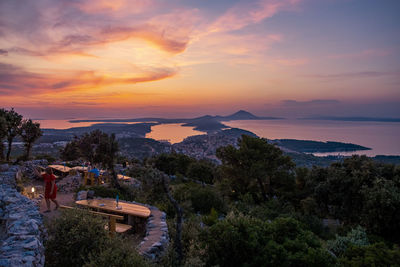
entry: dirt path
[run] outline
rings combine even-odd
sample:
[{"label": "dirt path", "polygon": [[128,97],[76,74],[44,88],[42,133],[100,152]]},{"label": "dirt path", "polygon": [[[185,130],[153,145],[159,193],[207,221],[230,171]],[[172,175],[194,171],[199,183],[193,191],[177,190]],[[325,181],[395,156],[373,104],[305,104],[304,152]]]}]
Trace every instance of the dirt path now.
[{"label": "dirt path", "polygon": [[[45,198],[44,200],[43,198],[40,207],[40,213],[43,214],[44,217],[50,219],[55,217],[59,215],[61,211],[55,210],[55,205],[52,201],[50,205],[51,212],[47,213],[44,213],[45,210],[47,210]],[[74,193],[61,193],[57,192],[57,197],[56,199],[60,205],[62,205],[71,206],[74,202]]]}]

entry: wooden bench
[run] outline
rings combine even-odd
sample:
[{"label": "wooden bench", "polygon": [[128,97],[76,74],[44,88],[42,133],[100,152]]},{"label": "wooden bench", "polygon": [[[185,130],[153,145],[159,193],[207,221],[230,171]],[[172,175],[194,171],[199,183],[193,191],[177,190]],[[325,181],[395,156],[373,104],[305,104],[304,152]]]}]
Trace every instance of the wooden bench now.
[{"label": "wooden bench", "polygon": [[[123,233],[129,231],[133,227],[130,225],[119,223],[117,223],[116,220],[123,220],[124,218],[123,216],[106,213],[93,211],[88,211],[89,213],[100,216],[109,218],[109,223],[105,227],[106,230],[109,230],[110,235],[114,237],[115,232],[119,233]],[[62,209],[78,209],[70,206],[60,205],[61,210]]]}]

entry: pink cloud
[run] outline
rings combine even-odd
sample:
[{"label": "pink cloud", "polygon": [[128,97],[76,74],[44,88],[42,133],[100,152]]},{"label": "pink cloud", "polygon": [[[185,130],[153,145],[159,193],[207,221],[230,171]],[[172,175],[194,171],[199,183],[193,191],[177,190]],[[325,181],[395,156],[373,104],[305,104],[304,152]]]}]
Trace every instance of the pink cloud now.
[{"label": "pink cloud", "polygon": [[216,32],[237,30],[245,27],[251,24],[259,23],[265,19],[273,16],[280,11],[289,8],[296,6],[301,0],[260,0],[254,3],[243,1],[229,9],[225,14],[218,18],[216,22],[211,25],[209,29],[212,32]]}]

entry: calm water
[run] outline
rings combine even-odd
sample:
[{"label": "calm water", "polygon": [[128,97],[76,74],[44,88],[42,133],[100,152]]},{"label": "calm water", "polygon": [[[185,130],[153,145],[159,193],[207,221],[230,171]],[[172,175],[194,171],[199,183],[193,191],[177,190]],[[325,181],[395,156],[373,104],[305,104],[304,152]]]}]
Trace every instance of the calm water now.
[{"label": "calm water", "polygon": [[[258,121],[234,121],[223,123],[229,126],[248,130],[262,137],[270,139],[295,139],[304,140],[327,141],[334,141],[352,143],[372,148],[372,150],[366,151],[344,153],[340,153],[342,155],[361,154],[365,154],[369,156],[382,155],[400,155],[400,123],[376,122],[350,122],[334,121],[312,120],[262,120]],[[317,155],[328,155],[326,153]],[[337,155],[338,153],[332,153]]]},{"label": "calm water", "polygon": [[156,125],[151,127],[152,131],[151,133],[146,134],[146,138],[152,138],[156,140],[163,140],[168,141],[171,143],[178,143],[182,141],[187,137],[190,136],[204,134],[206,133],[200,131],[194,130],[194,127],[183,127],[181,122],[177,124],[166,124]]},{"label": "calm water", "polygon": [[[334,121],[312,120],[265,120],[245,121],[236,121],[224,122],[227,126],[244,129],[253,132],[259,136],[271,139],[293,139],[323,141],[334,141],[352,143],[372,148],[372,150],[346,153],[341,152],[340,155],[365,154],[369,156],[382,155],[400,155],[400,123],[380,122],[348,122]],[[193,127],[183,127],[182,124],[161,124],[152,127],[152,132],[146,135],[146,137],[158,140],[165,140],[174,143],[180,142],[185,138],[193,135],[204,134],[204,132],[194,130]],[[39,120],[42,128],[46,128],[65,129],[73,127],[82,127],[94,124],[93,122],[71,123],[66,120]],[[322,153],[317,155],[337,154],[339,153]]]}]

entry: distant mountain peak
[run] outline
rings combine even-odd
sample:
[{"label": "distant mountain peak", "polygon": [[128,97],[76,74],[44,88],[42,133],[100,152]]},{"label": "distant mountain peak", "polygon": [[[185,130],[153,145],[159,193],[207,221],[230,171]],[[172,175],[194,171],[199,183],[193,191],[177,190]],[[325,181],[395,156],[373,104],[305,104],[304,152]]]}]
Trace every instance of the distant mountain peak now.
[{"label": "distant mountain peak", "polygon": [[225,118],[234,119],[257,119],[258,117],[247,111],[243,110],[240,110],[235,113],[231,115],[225,117]]}]

